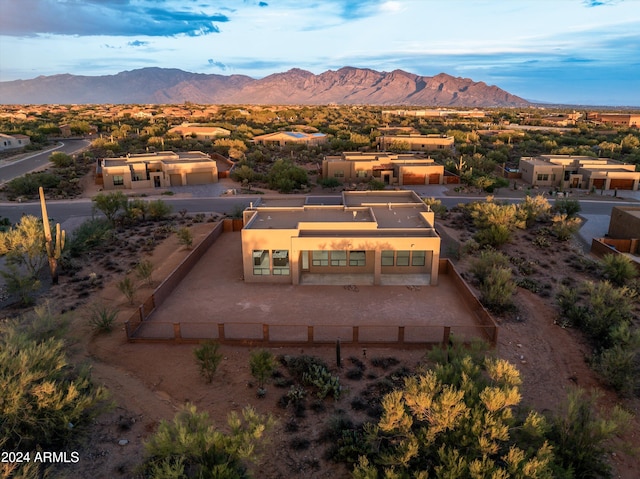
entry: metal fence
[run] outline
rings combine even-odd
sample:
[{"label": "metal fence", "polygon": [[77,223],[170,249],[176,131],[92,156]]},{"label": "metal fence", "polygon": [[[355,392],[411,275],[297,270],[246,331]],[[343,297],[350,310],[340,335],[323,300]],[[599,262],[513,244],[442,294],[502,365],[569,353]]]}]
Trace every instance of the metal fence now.
[{"label": "metal fence", "polygon": [[223,344],[238,345],[267,345],[271,347],[298,347],[315,345],[332,344],[339,340],[343,343],[358,346],[389,346],[405,348],[418,348],[449,343],[452,336],[463,342],[469,342],[478,338],[490,341],[494,334],[492,327],[477,325],[473,326],[465,325],[414,325],[410,326],[350,325],[282,325],[258,323],[226,323],[198,322],[176,323],[152,321],[144,321],[129,339],[133,342],[160,342],[195,343],[208,339],[215,340]]}]

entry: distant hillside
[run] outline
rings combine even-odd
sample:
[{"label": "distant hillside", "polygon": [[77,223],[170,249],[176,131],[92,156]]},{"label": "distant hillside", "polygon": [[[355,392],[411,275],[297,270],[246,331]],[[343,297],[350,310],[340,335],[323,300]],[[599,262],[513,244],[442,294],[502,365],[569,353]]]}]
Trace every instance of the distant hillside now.
[{"label": "distant hillside", "polygon": [[400,70],[385,72],[348,67],[334,71],[330,70],[317,75],[299,68],[271,75],[258,80],[242,75],[195,74],[177,69],[146,68],[102,76],[79,76],[67,74],[38,77],[34,79],[0,82],[0,104],[56,104],[109,103],[116,104],[147,103],[162,104],[191,102],[203,104],[349,104],[482,107],[495,106],[526,106],[530,103],[497,87],[442,73],[432,77],[420,76]]}]

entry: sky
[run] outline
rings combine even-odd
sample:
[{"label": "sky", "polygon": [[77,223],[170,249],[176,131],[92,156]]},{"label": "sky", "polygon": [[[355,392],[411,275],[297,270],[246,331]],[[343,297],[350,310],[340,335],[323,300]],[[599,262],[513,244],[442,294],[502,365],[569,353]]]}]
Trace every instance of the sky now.
[{"label": "sky", "polygon": [[347,66],[386,71],[398,69],[429,77],[442,72],[494,85],[530,101],[582,105],[640,106],[640,0],[215,0],[0,0],[0,82],[66,73],[95,76],[148,67],[178,68],[190,72],[228,75],[241,74],[257,78],[299,67],[317,74]]}]

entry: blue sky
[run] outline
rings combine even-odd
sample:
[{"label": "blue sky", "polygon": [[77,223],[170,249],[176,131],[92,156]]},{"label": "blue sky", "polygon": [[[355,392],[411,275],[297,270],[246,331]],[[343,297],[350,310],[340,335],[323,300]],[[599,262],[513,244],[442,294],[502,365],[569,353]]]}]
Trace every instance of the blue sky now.
[{"label": "blue sky", "polygon": [[297,67],[316,73],[351,66],[386,71],[398,69],[429,76],[443,72],[495,85],[526,99],[553,103],[640,106],[640,0],[263,0],[3,0],[0,21],[0,81],[26,79],[55,74],[102,75],[151,66],[173,68],[199,73],[242,74],[257,78]]}]

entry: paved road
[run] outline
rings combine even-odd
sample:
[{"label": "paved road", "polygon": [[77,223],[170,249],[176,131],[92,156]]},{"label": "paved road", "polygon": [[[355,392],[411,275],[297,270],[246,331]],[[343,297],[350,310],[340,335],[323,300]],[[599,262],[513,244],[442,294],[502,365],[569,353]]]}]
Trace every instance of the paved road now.
[{"label": "paved road", "polygon": [[52,152],[59,151],[71,155],[75,154],[87,148],[90,144],[90,140],[65,140],[64,142],[52,148],[39,152],[33,154],[15,161],[9,161],[5,164],[0,164],[0,185],[10,180],[28,173],[45,167],[49,165],[49,158]]}]

